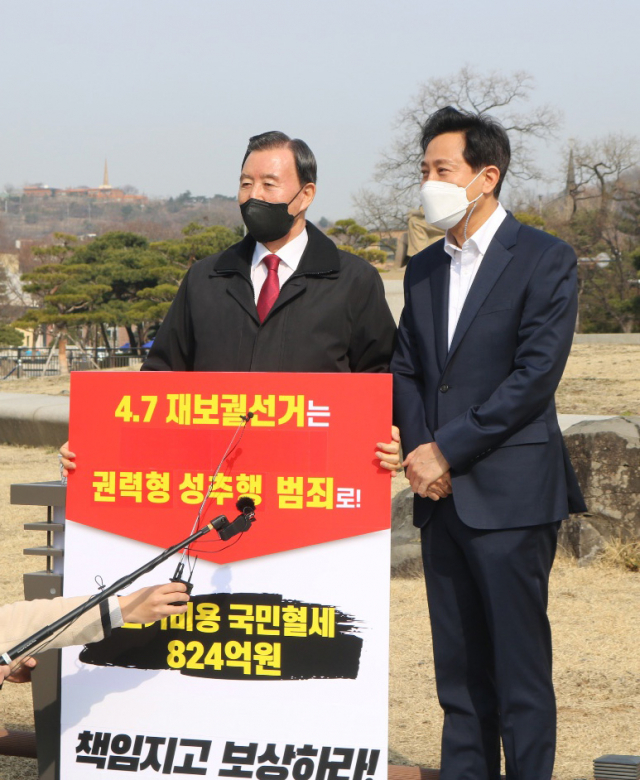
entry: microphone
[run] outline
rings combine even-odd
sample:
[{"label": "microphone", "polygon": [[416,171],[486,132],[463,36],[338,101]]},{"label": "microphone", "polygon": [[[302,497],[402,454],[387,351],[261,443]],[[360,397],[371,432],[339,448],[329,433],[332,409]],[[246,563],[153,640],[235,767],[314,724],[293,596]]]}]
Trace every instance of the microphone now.
[{"label": "microphone", "polygon": [[254,517],[255,513],[255,503],[253,499],[248,496],[242,496],[237,500],[236,505],[237,509],[245,515],[252,514]]},{"label": "microphone", "polygon": [[[170,578],[170,582],[179,583],[183,583],[186,587],[186,591],[189,597],[193,589],[194,584],[189,580],[183,579],[184,567],[184,563],[180,561],[172,578]],[[171,602],[170,605],[173,606],[181,606],[182,602]]]},{"label": "microphone", "polygon": [[255,520],[255,503],[253,499],[247,496],[241,496],[236,503],[237,508],[241,513],[232,522],[221,528],[215,527],[221,539],[225,541],[240,533],[248,531]]},{"label": "microphone", "polygon": [[241,419],[245,422],[248,422],[252,417],[253,419],[254,413],[250,411],[246,414],[248,415],[240,415]]}]

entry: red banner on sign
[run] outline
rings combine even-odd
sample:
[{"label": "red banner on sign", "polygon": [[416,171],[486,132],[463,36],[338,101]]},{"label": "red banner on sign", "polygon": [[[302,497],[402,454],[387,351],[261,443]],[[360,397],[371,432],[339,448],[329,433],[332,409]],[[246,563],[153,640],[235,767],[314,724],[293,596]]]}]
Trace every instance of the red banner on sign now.
[{"label": "red banner on sign", "polygon": [[292,374],[160,372],[114,373],[74,373],[71,378],[70,448],[77,454],[77,468],[68,478],[67,519],[164,548],[189,535],[220,461],[231,444],[232,450],[220,468],[201,518],[201,525],[222,514],[232,521],[238,514],[235,504],[238,497],[249,496],[255,501],[257,520],[240,544],[216,540],[214,532],[198,543],[198,555],[221,564],[390,528],[390,474],[378,467],[375,443],[390,439],[391,413],[391,376],[382,374]]}]

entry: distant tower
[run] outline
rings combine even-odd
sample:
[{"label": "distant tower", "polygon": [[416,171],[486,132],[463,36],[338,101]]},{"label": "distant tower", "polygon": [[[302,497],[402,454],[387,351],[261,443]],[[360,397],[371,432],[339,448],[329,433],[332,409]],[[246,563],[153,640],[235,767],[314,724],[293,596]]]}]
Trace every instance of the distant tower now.
[{"label": "distant tower", "polygon": [[99,189],[104,190],[108,190],[112,189],[111,184],[110,186],[109,180],[107,160],[105,159],[104,171],[103,182],[99,187]]},{"label": "distant tower", "polygon": [[573,148],[573,144],[571,144],[568,163],[567,172],[565,195],[570,195],[574,192],[576,188],[575,169]]},{"label": "distant tower", "polygon": [[564,194],[565,204],[565,210],[568,216],[575,214],[577,207],[576,195],[578,190],[576,183],[573,145],[574,143],[571,138],[570,143],[569,157],[568,161],[566,182]]}]

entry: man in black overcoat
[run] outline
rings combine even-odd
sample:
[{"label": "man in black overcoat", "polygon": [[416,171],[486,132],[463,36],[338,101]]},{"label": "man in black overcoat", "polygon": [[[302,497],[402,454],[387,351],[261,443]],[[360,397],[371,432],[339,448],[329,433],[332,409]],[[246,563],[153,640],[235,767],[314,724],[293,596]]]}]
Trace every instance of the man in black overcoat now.
[{"label": "man in black overcoat", "polygon": [[[304,218],[316,192],[316,160],[306,143],[275,131],[252,137],[243,161],[238,199],[248,233],[243,240],[224,251],[195,263],[186,275],[143,366],[143,370],[357,372],[387,372],[395,335],[395,326],[384,295],[383,285],[377,270],[361,258],[338,249],[333,242]],[[262,287],[269,284],[273,278],[272,306],[261,300]],[[273,271],[267,268],[272,257],[277,266]]]}]

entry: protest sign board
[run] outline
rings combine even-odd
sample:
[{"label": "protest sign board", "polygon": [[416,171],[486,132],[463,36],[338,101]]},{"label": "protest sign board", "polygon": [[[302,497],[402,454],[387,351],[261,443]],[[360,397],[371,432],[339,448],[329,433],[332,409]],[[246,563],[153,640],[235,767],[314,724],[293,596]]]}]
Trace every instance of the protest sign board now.
[{"label": "protest sign board", "polygon": [[[389,475],[376,467],[375,442],[389,439],[391,382],[389,375],[142,373],[136,374],[72,374],[70,444],[78,456],[78,469],[69,479],[65,552],[65,595],[95,592],[96,576],[108,584],[190,534],[213,474],[230,444],[232,450],[220,468],[199,524],[223,514],[233,521],[239,496],[250,496],[256,504],[256,520],[249,530],[224,542],[213,532],[197,542],[186,565],[194,586],[189,612],[149,626],[125,626],[100,644],[65,651],[63,662],[61,772],[65,779],[118,776],[121,771],[245,778],[311,780],[376,777],[386,774],[390,504]],[[175,573],[175,557],[131,587],[166,581]]]}]

